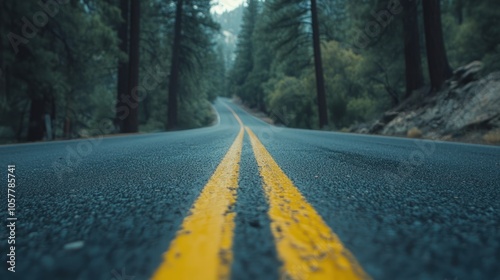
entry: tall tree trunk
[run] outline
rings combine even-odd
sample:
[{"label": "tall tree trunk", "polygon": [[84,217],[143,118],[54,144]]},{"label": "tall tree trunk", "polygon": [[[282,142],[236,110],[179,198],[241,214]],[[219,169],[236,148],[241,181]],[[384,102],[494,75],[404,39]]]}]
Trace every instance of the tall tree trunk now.
[{"label": "tall tree trunk", "polygon": [[406,89],[406,98],[415,90],[421,88],[424,84],[424,80],[421,59],[421,54],[419,37],[418,16],[418,7],[416,1],[412,0],[403,0],[402,3],[404,10],[403,20],[404,34],[405,67]]},{"label": "tall tree trunk", "polygon": [[65,116],[64,121],[63,134],[65,139],[71,139],[71,109],[70,111],[71,105],[71,101],[70,96],[71,96],[73,92],[70,92],[70,94],[66,96],[65,109]]},{"label": "tall tree trunk", "polygon": [[464,4],[463,0],[456,0],[455,5],[455,11],[457,23],[460,25],[463,23],[463,12]]},{"label": "tall tree trunk", "polygon": [[45,97],[35,96],[31,98],[28,132],[27,139],[29,141],[39,141],[43,139],[45,130],[44,120],[45,110]]},{"label": "tall tree trunk", "polygon": [[122,132],[129,133],[138,132],[138,119],[139,97],[138,89],[139,81],[139,61],[140,51],[139,47],[140,35],[140,0],[131,0],[130,29],[130,40],[129,63],[129,72],[128,76],[129,80],[128,87],[126,94],[126,101],[129,108],[128,114],[124,119]]},{"label": "tall tree trunk", "polygon": [[426,43],[427,57],[432,90],[434,92],[440,89],[440,88],[447,79],[451,77],[452,71],[449,65],[444,44],[441,19],[440,0],[422,0],[423,10],[424,24]]},{"label": "tall tree trunk", "polygon": [[176,14],[175,18],[174,33],[174,39],[172,49],[171,68],[170,73],[168,103],[168,109],[167,130],[171,130],[177,128],[177,114],[178,106],[177,102],[178,90],[180,71],[179,67],[180,65],[180,55],[182,24],[183,4],[183,0],[177,0]]},{"label": "tall tree trunk", "polygon": [[56,99],[54,95],[52,94],[50,98],[50,107],[51,105],[50,117],[52,128],[52,132],[51,139],[54,140],[56,139],[56,134],[57,122],[56,124],[57,117],[56,119],[57,114]]},{"label": "tall tree trunk", "polygon": [[[121,97],[126,94],[128,87],[128,62],[120,60],[118,63],[118,71],[117,94],[115,123],[115,125],[121,132],[122,130],[123,122],[122,118],[123,118],[120,107],[128,106],[123,102],[121,101]],[[130,11],[129,7],[130,3],[129,0],[120,0],[121,18],[122,16],[123,21],[118,28],[118,38],[120,39],[120,43],[119,47],[122,52],[128,55],[129,51],[128,33],[129,19],[129,15]]]},{"label": "tall tree trunk", "polygon": [[26,102],[26,104],[23,108],[20,115],[18,127],[16,133],[16,140],[19,142],[23,141],[22,136],[24,130],[24,126],[25,122],[24,123],[25,116],[31,104],[30,103],[32,102]]},{"label": "tall tree trunk", "polygon": [[319,124],[320,128],[325,128],[328,124],[328,116],[326,98],[326,93],[325,89],[323,71],[321,53],[319,26],[317,7],[316,0],[311,0],[310,4],[311,4],[312,29],[313,33],[313,43],[314,59],[316,80],[317,94],[317,101],[319,116]]}]

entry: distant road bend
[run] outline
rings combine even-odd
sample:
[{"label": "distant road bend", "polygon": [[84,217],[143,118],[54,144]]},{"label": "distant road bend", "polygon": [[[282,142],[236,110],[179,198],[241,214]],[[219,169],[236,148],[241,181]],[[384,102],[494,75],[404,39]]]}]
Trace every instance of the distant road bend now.
[{"label": "distant road bend", "polygon": [[[250,115],[227,99],[219,98],[215,104],[219,117],[218,124],[206,128],[163,133],[16,145],[0,146],[0,160],[4,182],[8,179],[7,165],[15,165],[16,186],[15,273],[8,271],[9,263],[0,273],[0,279],[278,279],[500,279],[500,148],[487,146],[273,127]],[[11,249],[7,241],[11,232],[4,226],[0,247],[5,264]],[[3,196],[4,222],[8,224],[7,199]],[[7,194],[7,183],[4,183],[3,194]]]}]

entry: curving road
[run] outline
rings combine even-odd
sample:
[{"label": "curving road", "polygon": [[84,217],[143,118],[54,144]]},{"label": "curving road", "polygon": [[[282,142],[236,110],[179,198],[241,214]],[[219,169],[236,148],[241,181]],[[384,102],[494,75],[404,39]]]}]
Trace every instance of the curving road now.
[{"label": "curving road", "polygon": [[[2,177],[1,206],[4,223],[0,238],[0,250],[4,266],[0,272],[0,279],[224,279],[279,279],[283,277],[296,279],[500,279],[500,147],[495,147],[293,129],[271,126],[251,116],[226,99],[218,99],[215,106],[219,114],[219,123],[211,127],[175,132],[44,143],[0,146],[0,165]],[[9,217],[7,200],[8,188],[7,179],[15,176],[14,205]],[[15,239],[15,264],[6,262],[11,258],[11,239]],[[10,177],[8,165],[16,166]],[[14,221],[15,229],[6,227]],[[16,272],[7,271],[14,264]]]}]

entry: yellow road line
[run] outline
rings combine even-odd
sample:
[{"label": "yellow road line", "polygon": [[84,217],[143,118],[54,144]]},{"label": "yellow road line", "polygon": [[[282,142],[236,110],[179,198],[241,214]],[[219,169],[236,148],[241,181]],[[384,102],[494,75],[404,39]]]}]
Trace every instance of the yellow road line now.
[{"label": "yellow road line", "polygon": [[231,112],[238,122],[241,128],[242,126],[243,128],[243,123],[239,117],[235,112],[234,110],[229,107],[226,103],[223,103],[224,106],[228,108],[227,109]]},{"label": "yellow road line", "polygon": [[232,245],[234,229],[234,218],[236,214],[233,210],[237,196],[239,168],[244,132],[242,125],[236,139],[195,202],[191,209],[189,216],[185,218],[181,227],[164,256],[164,260],[153,276],[152,280],[169,279],[184,279],[188,280],[205,279],[229,279],[232,258]]},{"label": "yellow road line", "polygon": [[339,239],[310,204],[305,199],[297,188],[281,169],[260,141],[250,129],[246,127],[263,181],[263,187],[270,205],[268,214],[271,220],[271,230],[275,240],[278,254],[283,264],[281,271],[281,279],[340,279],[344,280],[355,279],[369,279],[369,277],[363,270],[349,251],[345,248]]}]

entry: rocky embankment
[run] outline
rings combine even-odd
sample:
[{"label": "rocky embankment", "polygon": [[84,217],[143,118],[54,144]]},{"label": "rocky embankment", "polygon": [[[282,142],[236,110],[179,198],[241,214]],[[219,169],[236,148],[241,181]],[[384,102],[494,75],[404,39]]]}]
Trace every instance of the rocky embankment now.
[{"label": "rocky embankment", "polygon": [[353,128],[353,132],[398,136],[419,137],[431,139],[448,140],[476,143],[500,144],[500,72],[494,72],[482,77],[479,74],[482,67],[481,62],[473,62],[456,70],[453,76],[446,84],[443,89],[435,94],[426,96],[425,92],[416,92],[409,98],[391,111],[385,113],[380,119],[373,123],[363,125]]}]

